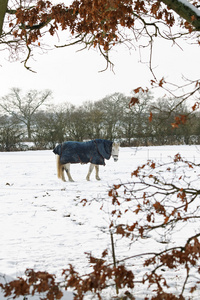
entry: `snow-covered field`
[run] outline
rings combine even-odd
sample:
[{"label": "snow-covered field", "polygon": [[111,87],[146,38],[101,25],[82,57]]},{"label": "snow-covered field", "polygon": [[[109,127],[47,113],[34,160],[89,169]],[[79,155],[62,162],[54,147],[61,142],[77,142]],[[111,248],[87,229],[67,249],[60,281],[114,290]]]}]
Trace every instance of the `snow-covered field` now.
[{"label": "snow-covered field", "polygon": [[[96,256],[100,256],[104,249],[110,248],[110,238],[108,233],[109,215],[99,209],[102,198],[107,198],[108,189],[114,184],[131,180],[131,172],[148,159],[165,160],[180,152],[183,157],[198,163],[200,159],[200,146],[165,146],[161,147],[121,148],[118,162],[114,162],[112,158],[106,162],[106,167],[100,167],[101,181],[96,181],[93,173],[89,182],[85,179],[89,165],[71,165],[71,173],[75,182],[63,182],[57,179],[56,172],[56,159],[52,151],[28,151],[22,152],[0,153],[0,244],[0,272],[15,278],[23,275],[27,267],[56,274],[57,278],[61,277],[62,270],[67,267],[69,263],[76,266],[77,270],[83,273],[88,269],[88,263],[84,252],[91,252]],[[117,256],[122,257],[128,256],[120,242],[116,246]],[[92,205],[83,207],[79,201],[85,198],[89,200],[95,199]],[[62,299],[72,299],[69,293]],[[143,299],[140,292],[137,299]]]}]

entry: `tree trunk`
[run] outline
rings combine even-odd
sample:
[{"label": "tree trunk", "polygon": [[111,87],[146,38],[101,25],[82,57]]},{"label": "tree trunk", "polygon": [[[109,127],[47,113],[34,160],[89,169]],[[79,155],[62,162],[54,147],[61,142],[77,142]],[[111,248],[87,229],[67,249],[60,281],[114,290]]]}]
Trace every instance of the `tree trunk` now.
[{"label": "tree trunk", "polygon": [[0,36],[2,35],[3,29],[4,20],[7,8],[8,0],[0,0]]},{"label": "tree trunk", "polygon": [[32,135],[31,137],[31,123],[29,120],[27,123],[27,127],[28,139],[31,139]]}]

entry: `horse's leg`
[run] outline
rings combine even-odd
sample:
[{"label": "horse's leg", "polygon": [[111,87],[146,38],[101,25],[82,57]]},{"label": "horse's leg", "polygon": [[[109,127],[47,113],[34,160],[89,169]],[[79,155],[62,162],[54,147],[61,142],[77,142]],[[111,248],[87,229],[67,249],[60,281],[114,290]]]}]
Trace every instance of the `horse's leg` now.
[{"label": "horse's leg", "polygon": [[90,176],[93,170],[95,165],[91,163],[89,167],[88,173],[86,177],[86,180],[89,181],[90,180]]},{"label": "horse's leg", "polygon": [[101,180],[99,176],[99,165],[95,165],[96,175],[96,180]]},{"label": "horse's leg", "polygon": [[74,182],[74,180],[72,178],[70,171],[70,163],[66,164],[65,165],[65,170],[67,174],[68,178],[70,182]]},{"label": "horse's leg", "polygon": [[62,181],[66,182],[65,176],[64,173],[65,168],[66,167],[62,166],[60,177]]}]

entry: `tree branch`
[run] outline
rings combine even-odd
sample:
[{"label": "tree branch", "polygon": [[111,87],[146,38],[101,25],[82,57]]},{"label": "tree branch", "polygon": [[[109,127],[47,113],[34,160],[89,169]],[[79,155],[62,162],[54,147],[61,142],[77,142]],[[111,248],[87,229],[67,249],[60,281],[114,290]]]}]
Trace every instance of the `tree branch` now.
[{"label": "tree branch", "polygon": [[180,0],[161,0],[161,2],[162,2],[168,6],[168,8],[173,10],[174,11],[182,18],[192,25],[195,29],[195,31],[200,31],[200,12],[197,8],[187,1],[183,2]]}]

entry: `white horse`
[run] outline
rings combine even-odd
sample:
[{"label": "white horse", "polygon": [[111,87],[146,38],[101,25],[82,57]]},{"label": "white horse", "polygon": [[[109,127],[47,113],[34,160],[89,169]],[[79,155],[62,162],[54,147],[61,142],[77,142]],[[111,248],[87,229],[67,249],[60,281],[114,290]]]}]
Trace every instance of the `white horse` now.
[{"label": "white horse", "polygon": [[94,168],[96,172],[96,180],[100,180],[99,173],[99,165],[105,165],[105,159],[110,159],[111,155],[116,163],[118,159],[119,151],[119,143],[113,142],[106,140],[97,139],[89,142],[66,142],[57,146],[53,151],[57,157],[57,175],[62,181],[66,181],[64,171],[66,171],[69,181],[73,182],[74,181],[71,175],[70,171],[70,167],[71,163],[79,163],[84,164],[89,162],[90,164],[87,176],[86,175],[86,180],[90,181],[90,176]]}]

